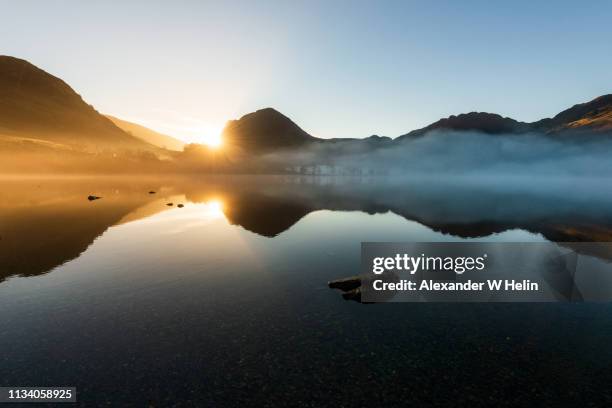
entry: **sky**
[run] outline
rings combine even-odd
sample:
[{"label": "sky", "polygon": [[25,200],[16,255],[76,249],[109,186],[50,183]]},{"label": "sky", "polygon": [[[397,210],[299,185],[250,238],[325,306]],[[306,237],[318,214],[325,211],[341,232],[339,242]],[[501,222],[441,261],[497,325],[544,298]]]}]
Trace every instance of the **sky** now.
[{"label": "sky", "polygon": [[275,107],[311,134],[320,137],[366,137],[373,134],[397,136],[452,114],[474,111],[493,112],[527,122],[551,116],[564,109],[612,91],[612,2],[608,1],[405,1],[300,1],[296,0],[274,1],[69,1],[1,0],[0,53],[23,58],[67,82],[99,111],[141,124],[193,143],[215,141],[226,121],[264,107]]}]

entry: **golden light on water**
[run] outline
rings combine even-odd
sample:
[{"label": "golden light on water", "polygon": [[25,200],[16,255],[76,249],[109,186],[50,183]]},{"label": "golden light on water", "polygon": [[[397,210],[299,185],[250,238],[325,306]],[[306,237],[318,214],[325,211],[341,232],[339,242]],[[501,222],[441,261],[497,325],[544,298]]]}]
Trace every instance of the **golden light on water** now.
[{"label": "golden light on water", "polygon": [[223,204],[220,200],[216,199],[214,199],[205,203],[204,207],[205,207],[204,211],[207,216],[213,218],[222,218],[225,216],[223,212]]}]

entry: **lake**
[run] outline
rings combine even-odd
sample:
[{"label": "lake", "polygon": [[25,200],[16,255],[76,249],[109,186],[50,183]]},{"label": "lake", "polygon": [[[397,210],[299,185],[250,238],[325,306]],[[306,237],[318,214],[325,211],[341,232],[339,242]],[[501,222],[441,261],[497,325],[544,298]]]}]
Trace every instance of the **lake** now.
[{"label": "lake", "polygon": [[[396,406],[412,404],[488,406],[492,403],[609,406],[612,402],[612,306],[607,303],[494,304],[396,303],[369,305],[346,301],[326,283],[358,273],[361,241],[425,242],[467,240],[516,242],[563,241],[612,241],[612,188],[606,180],[557,180],[430,178],[408,179],[272,176],[213,176],[202,178],[16,178],[0,180],[0,386],[75,386],[82,405],[189,406]],[[88,195],[103,197],[90,202]]]}]

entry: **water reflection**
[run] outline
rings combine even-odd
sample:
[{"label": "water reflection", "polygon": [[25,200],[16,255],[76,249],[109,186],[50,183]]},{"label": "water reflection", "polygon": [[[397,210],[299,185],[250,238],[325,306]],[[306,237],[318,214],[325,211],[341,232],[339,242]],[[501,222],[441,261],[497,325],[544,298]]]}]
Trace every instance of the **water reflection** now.
[{"label": "water reflection", "polygon": [[[608,304],[390,304],[366,307],[345,301],[326,287],[331,279],[354,275],[360,266],[360,241],[416,241],[457,240],[464,236],[485,240],[544,240],[558,235],[577,239],[608,236],[611,202],[606,184],[503,184],[469,181],[362,180],[264,177],[211,177],[207,179],[27,181],[3,182],[0,191],[0,263],[3,275],[51,273],[33,279],[7,278],[0,285],[0,348],[3,352],[0,385],[41,384],[76,385],[82,405],[138,405],[171,406],[188,396],[196,406],[252,406],[281,405],[289,398],[298,405],[337,406],[352,400],[354,405],[399,406],[413,400],[416,405],[432,405],[431,395],[449,401],[471,390],[459,404],[506,398],[508,381],[513,382],[515,400],[526,403],[534,393],[551,396],[548,405],[585,405],[584,400],[608,402],[612,355]],[[89,202],[90,193],[104,198]],[[573,282],[560,280],[561,289]]]},{"label": "water reflection", "polygon": [[[394,213],[408,220],[415,221],[438,233],[440,239],[484,238],[508,230],[524,230],[552,241],[612,241],[612,194],[604,181],[594,180],[580,182],[551,180],[506,180],[501,186],[498,181],[465,179],[444,180],[312,178],[306,177],[246,177],[210,177],[203,179],[171,179],[161,180],[139,179],[38,180],[4,180],[0,194],[0,281],[12,275],[32,276],[46,272],[78,256],[99,236],[113,226],[146,218],[164,211],[182,211],[178,208],[165,206],[167,202],[199,204],[204,217],[224,218],[229,223],[265,237],[276,237],[293,226],[308,214],[318,210],[357,211],[369,214]],[[85,199],[90,193],[104,198],[91,202]],[[319,234],[326,234],[326,226],[320,226]]]}]

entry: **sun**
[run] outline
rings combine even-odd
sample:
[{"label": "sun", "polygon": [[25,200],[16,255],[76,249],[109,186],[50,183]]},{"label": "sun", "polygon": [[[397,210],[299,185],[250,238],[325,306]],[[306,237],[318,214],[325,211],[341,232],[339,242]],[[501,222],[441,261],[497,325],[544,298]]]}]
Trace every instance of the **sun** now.
[{"label": "sun", "polygon": [[222,139],[220,135],[216,137],[210,138],[204,142],[207,145],[212,148],[214,148],[216,149],[221,147],[222,145]]}]

